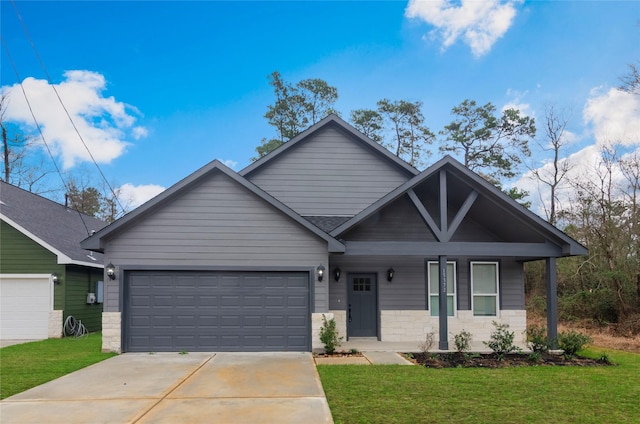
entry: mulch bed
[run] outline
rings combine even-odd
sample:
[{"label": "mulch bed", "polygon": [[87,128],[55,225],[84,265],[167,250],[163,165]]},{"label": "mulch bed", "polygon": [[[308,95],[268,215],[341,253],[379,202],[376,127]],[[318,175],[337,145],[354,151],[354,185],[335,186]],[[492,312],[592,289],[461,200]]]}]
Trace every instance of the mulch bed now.
[{"label": "mulch bed", "polygon": [[346,357],[362,357],[363,355],[361,352],[357,351],[336,351],[331,354],[325,353],[314,353],[313,356],[316,357],[325,358]]},{"label": "mulch bed", "polygon": [[529,366],[600,366],[615,365],[605,357],[598,359],[588,358],[576,355],[571,358],[566,358],[561,354],[542,353],[538,356],[532,355],[525,353],[516,353],[505,355],[502,359],[496,354],[461,353],[457,352],[451,353],[405,353],[405,357],[416,364],[431,368],[499,368]]}]

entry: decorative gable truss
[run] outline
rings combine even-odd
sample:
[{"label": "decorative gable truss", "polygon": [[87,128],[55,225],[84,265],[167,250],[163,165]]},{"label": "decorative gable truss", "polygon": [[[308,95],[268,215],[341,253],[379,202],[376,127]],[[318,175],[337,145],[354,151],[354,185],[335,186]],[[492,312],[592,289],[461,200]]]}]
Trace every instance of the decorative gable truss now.
[{"label": "decorative gable truss", "polygon": [[[496,317],[517,314],[519,330],[525,323],[522,262],[545,259],[549,269],[554,269],[556,257],[586,254],[586,248],[518,203],[450,157],[446,157],[397,188],[330,233],[346,245],[345,255],[333,256],[333,266],[344,267],[346,271],[360,263],[400,262],[402,267],[395,265],[396,280],[393,292],[385,285],[378,285],[378,312],[380,319],[377,336],[384,341],[386,333],[394,336],[385,320],[390,315],[385,309],[393,310],[395,314],[402,313],[404,304],[410,311],[417,308],[437,310],[441,349],[448,349],[449,328],[447,314],[452,315],[451,309],[461,310],[473,320],[483,316]],[[555,272],[548,272],[547,283],[553,295],[549,297],[549,333],[555,335]],[[335,290],[333,308],[341,299],[337,286]],[[484,274],[493,276],[494,280],[481,283]],[[437,286],[428,276],[439,275]],[[417,339],[425,335],[409,334],[410,338]],[[416,325],[424,329],[426,323],[419,321]],[[421,293],[423,301],[419,303],[415,297]],[[433,303],[433,294],[438,296],[438,304]],[[347,322],[344,330],[349,333]],[[456,272],[465,277],[458,278]],[[440,288],[435,294],[434,287]]]}]

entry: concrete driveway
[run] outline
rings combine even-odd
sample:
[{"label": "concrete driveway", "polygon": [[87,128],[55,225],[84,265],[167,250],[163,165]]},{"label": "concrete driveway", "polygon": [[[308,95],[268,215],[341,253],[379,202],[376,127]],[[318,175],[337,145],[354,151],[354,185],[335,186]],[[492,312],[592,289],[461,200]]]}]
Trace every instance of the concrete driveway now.
[{"label": "concrete driveway", "polygon": [[334,423],[312,357],[311,353],[190,353],[182,355],[177,353],[158,353],[154,354],[124,354],[107,360],[8,398],[0,402],[0,420],[3,424],[14,423],[199,423]]}]

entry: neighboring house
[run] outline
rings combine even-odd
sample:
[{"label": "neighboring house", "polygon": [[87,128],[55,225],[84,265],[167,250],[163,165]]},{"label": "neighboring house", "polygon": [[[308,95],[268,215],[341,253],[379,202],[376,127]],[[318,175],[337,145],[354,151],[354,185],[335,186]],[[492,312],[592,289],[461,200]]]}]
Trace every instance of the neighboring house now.
[{"label": "neighboring house", "polygon": [[493,321],[508,323],[520,336],[526,325],[523,263],[532,260],[546,259],[548,271],[550,336],[556,331],[555,257],[587,254],[584,247],[448,156],[420,173],[333,114],[238,173],[215,160],[81,243],[84,248],[105,253],[105,311],[103,315],[103,351],[213,351],[314,350],[323,348],[317,336],[324,316],[335,318],[341,334],[351,339],[363,337],[386,341],[421,342],[430,331],[439,334],[439,348],[446,350],[453,335],[465,328],[477,341],[488,340]]},{"label": "neighboring house", "polygon": [[[103,280],[103,255],[82,249],[79,243],[92,232],[100,230],[106,223],[78,212],[55,202],[6,183],[0,181],[0,339],[42,339],[62,336],[64,320],[70,315],[81,321],[89,331],[97,331],[101,329],[102,304],[96,301],[102,300],[98,282]],[[90,292],[101,298],[93,302],[87,297]]]}]

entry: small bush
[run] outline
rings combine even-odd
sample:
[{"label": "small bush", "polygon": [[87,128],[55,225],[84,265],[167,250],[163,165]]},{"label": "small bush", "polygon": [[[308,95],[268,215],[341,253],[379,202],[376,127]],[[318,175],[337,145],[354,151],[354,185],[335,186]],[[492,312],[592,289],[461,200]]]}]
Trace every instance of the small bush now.
[{"label": "small bush", "polygon": [[489,342],[482,342],[488,347],[496,354],[497,354],[499,359],[503,359],[506,354],[519,351],[520,349],[513,344],[515,333],[508,331],[509,325],[493,321],[492,323],[496,329],[491,334]]},{"label": "small bush", "polygon": [[325,352],[329,354],[333,354],[336,348],[340,346],[343,339],[344,338],[340,336],[336,327],[336,323],[334,319],[327,320],[323,313],[323,324],[320,329],[319,337],[325,348]]},{"label": "small bush", "polygon": [[459,334],[454,335],[454,343],[456,347],[457,352],[463,353],[469,351],[471,348],[471,343],[472,337],[471,333],[463,329]]},{"label": "small bush", "polygon": [[420,343],[418,347],[422,353],[426,354],[432,349],[435,344],[435,334],[434,332],[426,333],[425,340]]},{"label": "small bush", "polygon": [[563,350],[566,357],[572,357],[586,345],[592,341],[588,335],[572,330],[566,332],[561,332],[558,336],[558,344],[559,348]]},{"label": "small bush", "polygon": [[546,329],[542,326],[532,325],[527,328],[526,332],[528,345],[530,349],[534,352],[538,352],[543,353],[548,352],[549,348],[547,341]]}]

